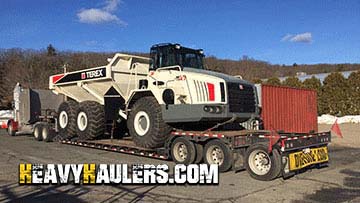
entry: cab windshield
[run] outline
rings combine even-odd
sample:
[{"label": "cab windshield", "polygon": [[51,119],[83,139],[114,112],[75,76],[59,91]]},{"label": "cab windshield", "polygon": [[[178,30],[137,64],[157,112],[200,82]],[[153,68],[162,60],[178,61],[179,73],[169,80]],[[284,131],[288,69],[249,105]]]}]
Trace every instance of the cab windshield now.
[{"label": "cab windshield", "polygon": [[203,56],[199,54],[193,53],[180,53],[177,55],[178,59],[179,65],[183,67],[188,67],[192,68],[203,69]]},{"label": "cab windshield", "polygon": [[161,47],[156,47],[151,49],[151,53],[152,63],[150,66],[150,69],[155,69],[163,67],[175,66],[177,65],[183,67],[193,68],[200,69],[204,69],[203,60],[204,55],[198,50],[183,47],[179,48],[175,48],[174,46],[165,46]]}]

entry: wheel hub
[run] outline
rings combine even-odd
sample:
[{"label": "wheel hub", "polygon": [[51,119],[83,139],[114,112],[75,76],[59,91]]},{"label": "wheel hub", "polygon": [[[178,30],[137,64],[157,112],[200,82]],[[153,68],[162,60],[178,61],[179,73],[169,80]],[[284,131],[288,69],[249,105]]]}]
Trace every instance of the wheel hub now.
[{"label": "wheel hub", "polygon": [[268,154],[265,152],[261,150],[254,150],[249,156],[249,160],[248,160],[251,170],[258,175],[263,175],[267,174],[270,170],[271,166],[271,160]]},{"label": "wheel hub", "polygon": [[139,122],[140,126],[142,129],[146,129],[147,125],[148,125],[147,122],[146,118],[142,116],[141,118],[140,116]]},{"label": "wheel hub", "polygon": [[181,144],[179,148],[179,154],[181,158],[185,160],[185,159],[187,156],[187,150],[185,145],[183,144]]},{"label": "wheel hub", "polygon": [[149,116],[146,112],[142,111],[140,111],[135,115],[134,122],[134,127],[136,132],[139,136],[143,136],[149,131],[150,125],[150,120]]},{"label": "wheel hub", "polygon": [[66,112],[64,111],[62,111],[59,116],[59,124],[61,128],[65,128],[67,126],[68,120],[68,116]]},{"label": "wheel hub", "polygon": [[221,165],[223,163],[224,159],[224,153],[220,148],[216,146],[211,146],[213,147],[210,147],[207,154],[208,154],[208,158],[209,162],[212,162],[209,164],[216,164]]},{"label": "wheel hub", "polygon": [[77,120],[77,125],[80,131],[84,131],[87,127],[88,119],[86,113],[81,111],[78,115]]},{"label": "wheel hub", "polygon": [[176,159],[180,162],[181,162],[185,161],[188,155],[188,151],[186,145],[184,143],[180,142],[178,143],[176,143],[174,147],[174,155]]}]

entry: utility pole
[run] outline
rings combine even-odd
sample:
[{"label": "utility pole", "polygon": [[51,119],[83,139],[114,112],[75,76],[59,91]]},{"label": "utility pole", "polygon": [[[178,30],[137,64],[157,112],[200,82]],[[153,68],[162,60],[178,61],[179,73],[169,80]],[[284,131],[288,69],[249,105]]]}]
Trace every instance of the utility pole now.
[{"label": "utility pole", "polygon": [[[65,64],[62,66],[64,74],[66,74],[68,65],[67,63],[63,63]],[[68,100],[66,94],[64,97],[65,102],[66,101]]]}]

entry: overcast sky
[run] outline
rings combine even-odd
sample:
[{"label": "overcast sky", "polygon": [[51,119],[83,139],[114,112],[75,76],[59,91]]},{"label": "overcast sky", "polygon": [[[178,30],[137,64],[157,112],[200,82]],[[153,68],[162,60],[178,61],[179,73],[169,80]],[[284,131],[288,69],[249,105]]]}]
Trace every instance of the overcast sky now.
[{"label": "overcast sky", "polygon": [[220,58],[238,59],[245,55],[255,59],[264,60],[274,64],[351,63],[360,63],[360,1],[334,1],[309,0],[295,1],[275,1],[271,0],[257,1],[227,1],[133,0],[64,0],[60,1],[40,0],[0,0],[0,48],[10,48],[14,47],[38,49],[44,48],[50,43],[60,50],[87,51],[125,51],[148,52],[151,45],[163,42],[178,42],[185,46],[204,49],[206,55],[213,55]]}]

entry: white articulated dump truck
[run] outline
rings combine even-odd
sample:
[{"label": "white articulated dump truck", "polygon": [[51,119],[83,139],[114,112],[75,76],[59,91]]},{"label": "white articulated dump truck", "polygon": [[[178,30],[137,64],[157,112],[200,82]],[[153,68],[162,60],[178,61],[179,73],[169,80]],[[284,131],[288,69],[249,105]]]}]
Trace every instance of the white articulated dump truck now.
[{"label": "white articulated dump truck", "polygon": [[228,122],[237,123],[258,119],[260,113],[255,86],[239,78],[211,71],[205,70],[203,62],[203,51],[183,47],[178,44],[159,44],[151,47],[150,58],[121,54],[117,54],[111,59],[109,59],[109,65],[51,76],[48,87],[57,94],[64,94],[68,99],[60,105],[58,112],[58,133],[68,138],[78,136],[80,140],[93,139],[104,134],[106,123],[111,123],[115,120],[117,121],[126,120],[128,130],[137,146],[153,148],[162,146],[173,128],[181,129],[206,130],[220,123]]}]

